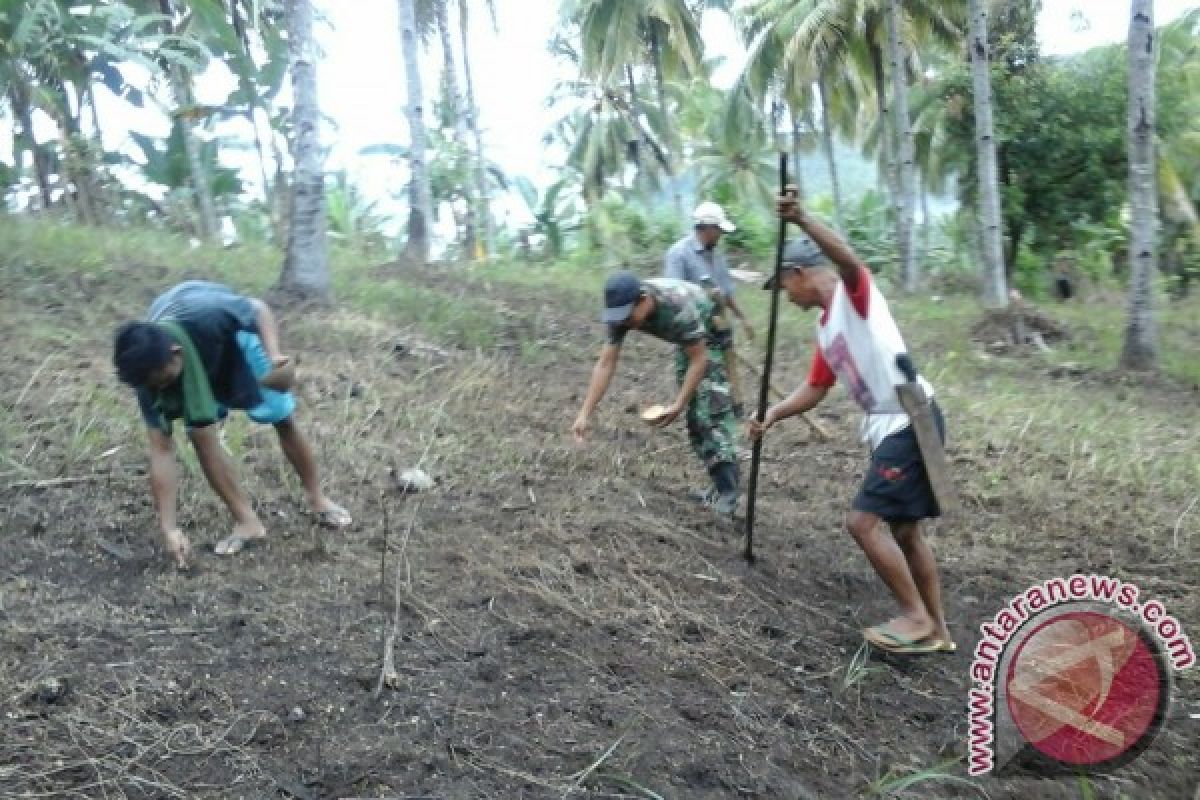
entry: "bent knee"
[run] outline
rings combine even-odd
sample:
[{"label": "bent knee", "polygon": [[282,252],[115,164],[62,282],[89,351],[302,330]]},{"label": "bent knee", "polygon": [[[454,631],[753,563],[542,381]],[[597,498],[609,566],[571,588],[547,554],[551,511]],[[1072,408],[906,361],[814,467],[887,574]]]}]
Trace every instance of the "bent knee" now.
[{"label": "bent knee", "polygon": [[873,534],[878,523],[878,519],[872,514],[856,510],[848,513],[845,520],[845,526],[847,530],[856,540],[861,542]]},{"label": "bent knee", "polygon": [[908,521],[904,522],[895,522],[888,524],[897,543],[903,550],[908,551],[918,546],[921,541],[920,526],[918,521]]}]

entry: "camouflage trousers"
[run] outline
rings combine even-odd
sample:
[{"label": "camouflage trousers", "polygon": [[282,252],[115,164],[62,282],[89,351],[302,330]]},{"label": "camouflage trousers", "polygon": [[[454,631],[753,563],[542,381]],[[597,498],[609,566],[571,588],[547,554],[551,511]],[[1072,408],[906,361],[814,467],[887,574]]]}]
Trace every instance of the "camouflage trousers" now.
[{"label": "camouflage trousers", "polygon": [[[694,451],[708,469],[722,462],[736,463],[737,420],[733,411],[733,401],[723,355],[720,349],[711,343],[707,349],[707,363],[705,373],[687,409],[686,421],[689,440]],[[690,361],[681,348],[676,354],[676,382],[682,385]]]}]

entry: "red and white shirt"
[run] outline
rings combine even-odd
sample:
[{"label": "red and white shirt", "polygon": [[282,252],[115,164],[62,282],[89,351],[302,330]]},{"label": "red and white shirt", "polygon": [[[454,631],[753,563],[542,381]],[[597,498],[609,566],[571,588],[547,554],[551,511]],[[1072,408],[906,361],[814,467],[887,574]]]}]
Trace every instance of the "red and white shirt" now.
[{"label": "red and white shirt", "polygon": [[[868,270],[860,267],[859,278],[853,291],[848,291],[843,281],[839,281],[829,306],[820,317],[817,326],[817,345],[807,383],[818,388],[830,388],[840,379],[854,400],[865,412],[861,430],[862,438],[873,450],[889,435],[911,424],[897,397],[896,386],[906,380],[895,363],[896,355],[908,352],[884,297],[875,285]],[[927,396],[933,397],[933,387],[922,377],[917,377]]]}]

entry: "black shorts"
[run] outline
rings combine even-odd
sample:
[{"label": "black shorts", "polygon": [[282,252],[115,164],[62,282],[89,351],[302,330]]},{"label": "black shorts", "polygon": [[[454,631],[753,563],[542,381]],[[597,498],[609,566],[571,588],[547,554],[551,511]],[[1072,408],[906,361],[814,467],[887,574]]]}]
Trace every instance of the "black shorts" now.
[{"label": "black shorts", "polygon": [[[888,522],[901,523],[940,516],[940,510],[927,476],[914,429],[911,425],[886,437],[872,453],[870,463],[862,485],[852,504],[852,509],[874,514]],[[932,405],[933,417],[940,437],[945,443],[945,423],[940,409],[935,401]]]}]

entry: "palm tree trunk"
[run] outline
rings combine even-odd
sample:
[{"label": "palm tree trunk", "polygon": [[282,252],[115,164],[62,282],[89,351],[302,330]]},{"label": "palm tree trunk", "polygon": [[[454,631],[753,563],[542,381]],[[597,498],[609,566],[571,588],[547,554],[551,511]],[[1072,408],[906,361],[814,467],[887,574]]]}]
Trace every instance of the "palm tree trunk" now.
[{"label": "palm tree trunk", "polygon": [[[264,196],[264,206],[268,209],[268,213],[272,206],[271,180],[269,176],[265,152],[257,119],[258,106],[253,104],[246,115],[252,128],[257,157],[259,164]],[[272,214],[270,227],[275,228],[275,221]]]},{"label": "palm tree trunk", "polygon": [[818,81],[817,86],[822,116],[822,144],[829,171],[834,209],[835,222],[839,230],[845,233],[845,228],[842,213],[843,204],[841,195],[840,182],[836,161],[832,128],[830,105],[826,84],[826,77],[823,70]]},{"label": "palm tree trunk", "polygon": [[[657,100],[660,114],[664,119],[669,117],[665,89],[665,79],[662,61],[662,46],[656,26],[652,24],[649,31],[652,59],[655,76]],[[668,177],[674,211],[678,221],[682,221],[684,217],[683,202],[679,184],[677,163],[679,142],[677,138],[668,136],[663,140],[670,166]]]},{"label": "palm tree trunk", "polygon": [[893,122],[898,151],[897,193],[894,198],[897,221],[897,242],[905,291],[916,292],[920,279],[913,244],[913,221],[916,196],[914,176],[915,169],[914,140],[907,99],[908,85],[905,53],[901,39],[899,0],[887,0],[887,21],[890,69],[893,89]]},{"label": "palm tree trunk", "polygon": [[93,225],[96,221],[89,186],[86,148],[82,146],[83,140],[76,112],[71,108],[70,97],[65,82],[46,87],[54,96],[51,112],[58,128],[63,147],[61,170],[65,194],[70,198],[72,210],[81,225]]},{"label": "palm tree trunk", "polygon": [[[216,238],[218,225],[215,207],[199,144],[186,115],[179,119],[194,194],[200,219],[199,235],[202,239],[211,240]],[[190,105],[192,101],[189,78],[182,67],[164,63],[178,110]],[[174,13],[171,0],[159,0],[160,11],[165,17],[166,32],[170,35],[175,33]]]},{"label": "palm tree trunk", "polygon": [[984,0],[969,0],[970,30],[969,50],[972,67],[976,141],[980,206],[982,225],[981,233],[983,262],[983,304],[989,309],[1004,309],[1008,303],[1002,236],[996,146],[994,132],[988,45],[987,12]]},{"label": "palm tree trunk", "polygon": [[[200,227],[198,232],[201,239],[215,240],[218,228],[217,216],[200,145],[186,116],[182,116],[179,120],[182,130],[182,137],[187,158],[193,191],[199,214]],[[171,83],[176,100],[177,108],[181,109],[190,104],[191,100],[187,77],[181,67],[171,67]]]},{"label": "palm tree trunk", "polygon": [[[632,66],[627,64],[625,68],[626,77],[629,94],[629,109],[631,109],[632,122],[639,135],[638,138],[648,146],[649,142],[647,135],[640,129],[642,116]],[[636,167],[641,168],[643,155],[639,145],[635,143],[632,154],[633,161]]]},{"label": "palm tree trunk", "polygon": [[[1182,227],[1181,237],[1189,242],[1190,248],[1200,246],[1200,214],[1188,193],[1187,186],[1170,160],[1160,155],[1158,172],[1159,190],[1171,211],[1170,215],[1176,223]],[[1178,277],[1177,296],[1181,298],[1187,296],[1191,274],[1187,265],[1180,263],[1178,269],[1171,271]]]},{"label": "palm tree trunk", "polygon": [[1120,367],[1135,370],[1151,369],[1157,364],[1156,339],[1153,306],[1153,280],[1156,269],[1156,238],[1157,204],[1154,147],[1155,125],[1155,82],[1153,0],[1133,0],[1128,38],[1129,68],[1129,92],[1128,125],[1130,173],[1131,231],[1130,254],[1131,264],[1129,308],[1123,349],[1120,358]]},{"label": "palm tree trunk", "polygon": [[894,210],[895,198],[899,193],[897,175],[896,152],[897,148],[894,133],[894,126],[891,121],[892,111],[888,100],[882,50],[873,38],[868,42],[878,112],[880,120],[880,140],[882,144],[885,184]]},{"label": "palm tree trunk", "polygon": [[86,96],[89,108],[93,130],[91,140],[94,151],[89,147],[88,177],[93,205],[94,215],[98,224],[107,224],[111,219],[110,211],[112,204],[107,196],[108,193],[101,178],[101,166],[104,162],[105,153],[100,120],[93,83],[89,81],[86,85]]},{"label": "palm tree trunk", "polygon": [[797,189],[798,197],[803,205],[805,194],[802,165],[802,128],[799,115],[793,106],[789,106],[789,113],[791,128],[791,152],[792,164],[790,172],[792,181]]},{"label": "palm tree trunk", "polygon": [[488,188],[487,167],[482,138],[479,127],[478,112],[475,100],[469,50],[469,22],[467,0],[459,0],[460,34],[466,95],[465,100],[465,111],[474,147],[474,168],[476,188],[476,200],[483,229],[482,254],[484,258],[494,251],[495,232],[490,210]]},{"label": "palm tree trunk", "polygon": [[27,87],[20,86],[15,81],[9,88],[9,98],[21,129],[20,138],[31,154],[36,182],[38,186],[42,210],[47,212],[52,206],[52,195],[49,177],[49,167],[34,136],[32,117]]},{"label": "palm tree trunk", "polygon": [[[454,56],[449,27],[446,2],[435,2],[434,9],[443,57],[443,83],[446,97],[444,99],[452,115],[453,127],[453,140],[456,152],[456,158],[469,159],[466,119],[461,96],[459,92]],[[474,206],[469,185],[465,184],[460,187],[465,199],[465,209],[462,217],[463,251],[466,258],[473,258],[476,251],[476,226]]]},{"label": "palm tree trunk", "polygon": [[409,163],[411,176],[410,191],[410,209],[406,253],[411,260],[423,264],[429,260],[431,231],[433,223],[433,201],[426,154],[427,150],[422,90],[418,64],[418,43],[416,31],[415,0],[399,0],[399,19],[402,50],[405,66],[408,100],[406,109],[410,135]]},{"label": "palm tree trunk", "polygon": [[102,128],[97,106],[95,93],[93,84],[89,83],[87,87],[87,97],[93,129],[93,137],[103,152]]},{"label": "palm tree trunk", "polygon": [[931,214],[929,206],[929,193],[928,184],[922,175],[919,185],[919,194],[921,214],[922,219],[920,228],[919,245],[917,258],[923,260],[929,251],[932,228]]},{"label": "palm tree trunk", "polygon": [[311,0],[288,0],[287,9],[289,64],[294,99],[293,140],[291,148],[295,165],[286,251],[278,288],[288,301],[327,303],[330,299],[331,287],[326,230],[327,222],[323,168],[318,133],[319,117],[312,23]]},{"label": "palm tree trunk", "polygon": [[[644,118],[644,114],[638,94],[631,64],[626,66],[626,77],[631,100],[626,108],[628,117],[640,141],[645,144],[651,155],[666,176],[668,182],[673,182],[673,174],[667,150],[662,145],[652,134],[648,126],[649,118]],[[640,171],[643,162],[644,152],[638,150],[637,163]],[[615,97],[613,102],[619,106],[619,102]]]}]

